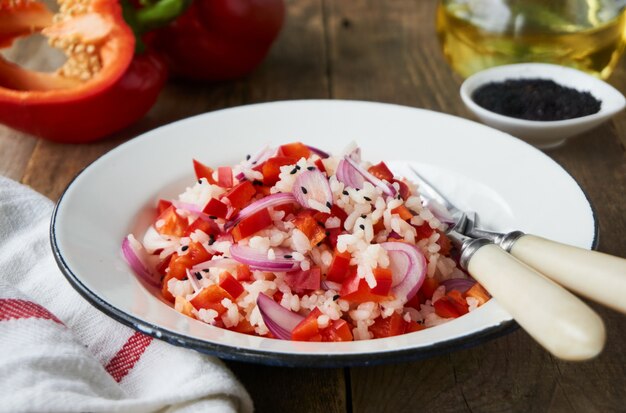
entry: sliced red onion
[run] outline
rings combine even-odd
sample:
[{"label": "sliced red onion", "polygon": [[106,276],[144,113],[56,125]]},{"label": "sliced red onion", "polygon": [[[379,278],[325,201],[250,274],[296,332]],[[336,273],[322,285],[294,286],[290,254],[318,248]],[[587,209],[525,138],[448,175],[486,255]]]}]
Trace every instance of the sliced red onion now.
[{"label": "sliced red onion", "polygon": [[197,264],[190,269],[194,272],[200,271],[214,267],[223,268],[235,267],[241,263],[233,259],[227,258],[218,258],[206,261]]},{"label": "sliced red onion", "polygon": [[460,292],[460,293],[464,293],[472,287],[477,281],[470,279],[456,278],[458,279],[449,279],[442,282],[441,285],[445,285],[446,291],[456,290]]},{"label": "sliced red onion", "polygon": [[237,244],[235,244],[230,247],[230,253],[233,259],[239,262],[250,266],[251,269],[255,270],[275,272],[286,272],[295,270],[300,267],[300,263],[294,259],[288,254],[276,253],[276,259],[269,259],[266,254],[250,247]]},{"label": "sliced red onion", "polygon": [[343,183],[347,186],[357,189],[362,189],[365,181],[363,177],[351,164],[344,160],[341,160],[338,164],[336,172],[336,176],[339,181]]},{"label": "sliced red onion", "polygon": [[196,277],[195,273],[199,271],[191,271],[187,268],[186,271],[187,277],[194,290],[195,294],[196,293],[202,289],[202,287]]},{"label": "sliced red onion", "polygon": [[316,154],[321,158],[324,159],[330,157],[330,156],[327,152],[323,151],[322,150],[312,146],[306,145],[305,144],[310,151]]},{"label": "sliced red onion", "polygon": [[428,199],[424,201],[424,206],[429,209],[438,220],[443,223],[448,225],[452,225],[456,223],[456,222],[448,210],[442,205],[438,202],[432,199]]},{"label": "sliced red onion", "polygon": [[258,307],[264,322],[274,337],[278,339],[291,340],[291,334],[294,329],[304,318],[304,317],[283,307],[278,303],[264,293],[259,293],[257,300],[257,305]]},{"label": "sliced red onion", "polygon": [[310,208],[318,210],[322,212],[330,212],[326,210],[331,208],[333,201],[332,192],[328,180],[320,170],[306,170],[298,176],[294,182],[292,192],[299,204],[305,208]]},{"label": "sliced red onion", "polygon": [[160,276],[154,272],[150,271],[148,267],[145,263],[145,258],[143,257],[145,250],[141,247],[137,241],[133,239],[134,243],[130,241],[131,234],[122,241],[122,251],[124,258],[136,275],[149,284],[156,287],[160,287]]},{"label": "sliced red onion", "polygon": [[339,283],[326,280],[324,280],[320,282],[321,289],[326,290],[333,290],[339,292],[343,286]]},{"label": "sliced red onion", "polygon": [[389,239],[402,239],[404,238],[397,233],[398,232],[392,231],[391,231],[388,236]]},{"label": "sliced red onion", "polygon": [[272,194],[254,202],[243,209],[234,217],[225,224],[224,228],[227,230],[233,227],[242,220],[261,210],[290,203],[296,203],[296,199],[292,193],[278,193],[276,194]]},{"label": "sliced red onion", "polygon": [[182,202],[177,200],[173,200],[172,202],[171,200],[172,205],[177,209],[180,209],[187,212],[195,214],[200,214],[202,213],[201,209],[198,205],[190,203]]},{"label": "sliced red onion", "polygon": [[427,264],[425,257],[417,247],[403,242],[392,242],[394,241],[380,244],[388,253],[390,261],[390,268],[392,272],[392,291],[397,298],[405,298],[409,300],[415,295],[421,286],[426,276]]},{"label": "sliced red onion", "polygon": [[375,186],[380,188],[384,193],[390,196],[395,196],[397,192],[395,188],[391,184],[376,177],[369,172],[364,168],[360,166],[360,164],[352,159],[347,155],[344,159],[346,161],[364,177],[368,181]]}]

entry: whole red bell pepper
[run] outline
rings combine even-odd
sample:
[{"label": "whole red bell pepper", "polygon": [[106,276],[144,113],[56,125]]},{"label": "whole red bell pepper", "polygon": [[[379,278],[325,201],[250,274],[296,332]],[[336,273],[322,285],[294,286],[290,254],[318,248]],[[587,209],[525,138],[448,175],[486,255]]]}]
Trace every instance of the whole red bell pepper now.
[{"label": "whole red bell pepper", "polygon": [[77,1],[65,0],[60,16],[53,22],[52,13],[39,2],[9,2],[0,8],[0,46],[9,46],[16,37],[40,31],[48,38],[53,46],[62,49],[68,58],[65,64],[54,73],[44,73],[23,68],[0,57],[0,122],[19,130],[54,141],[75,143],[92,141],[104,137],[129,125],[144,115],[154,103],[167,78],[167,67],[156,55],[148,53],[135,56],[135,37],[123,17],[121,8],[117,0],[97,0]]},{"label": "whole red bell pepper", "polygon": [[246,75],[256,68],[265,57],[283,25],[285,13],[285,6],[283,0],[193,0],[188,9],[178,18],[166,26],[156,31],[154,44],[163,54],[172,73],[182,77],[208,81],[216,81],[232,79]]}]

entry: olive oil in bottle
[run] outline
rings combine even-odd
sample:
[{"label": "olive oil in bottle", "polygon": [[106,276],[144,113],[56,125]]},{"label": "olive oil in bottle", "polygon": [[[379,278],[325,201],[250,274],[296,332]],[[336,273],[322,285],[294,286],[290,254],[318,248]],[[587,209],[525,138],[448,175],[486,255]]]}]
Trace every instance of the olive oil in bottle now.
[{"label": "olive oil in bottle", "polygon": [[504,64],[528,62],[543,62],[573,67],[604,79],[609,77],[619,60],[625,44],[626,15],[623,10],[625,5],[623,1],[599,0],[441,0],[437,12],[437,30],[445,56],[454,70],[464,77],[486,68]]}]

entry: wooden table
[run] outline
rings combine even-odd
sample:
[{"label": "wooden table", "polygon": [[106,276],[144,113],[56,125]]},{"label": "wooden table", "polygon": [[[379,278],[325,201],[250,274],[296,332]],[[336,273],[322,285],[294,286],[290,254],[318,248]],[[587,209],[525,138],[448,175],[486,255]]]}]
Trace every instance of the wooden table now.
[{"label": "wooden table", "polygon": [[[290,99],[325,98],[355,99],[390,102],[470,117],[457,94],[461,79],[450,71],[443,59],[434,30],[435,0],[350,0],[293,0],[288,2],[287,25],[264,64],[253,75],[239,81],[205,86],[172,81],[163,92],[157,104],[145,118],[130,128],[104,141],[88,145],[61,145],[39,140],[0,126],[0,174],[16,179],[53,199],[57,199],[72,177],[101,154],[142,132],[178,119],[221,108],[257,102]],[[608,333],[607,345],[601,356],[590,362],[576,364],[555,360],[520,330],[475,348],[412,363],[362,368],[328,369],[290,369],[226,362],[252,394],[258,412],[472,412],[626,412],[626,316],[593,305],[605,320]],[[600,220],[600,251],[622,256],[626,255],[626,112],[613,121],[547,154],[564,167],[579,183],[588,195]],[[626,93],[626,64],[622,63],[610,82]]]}]

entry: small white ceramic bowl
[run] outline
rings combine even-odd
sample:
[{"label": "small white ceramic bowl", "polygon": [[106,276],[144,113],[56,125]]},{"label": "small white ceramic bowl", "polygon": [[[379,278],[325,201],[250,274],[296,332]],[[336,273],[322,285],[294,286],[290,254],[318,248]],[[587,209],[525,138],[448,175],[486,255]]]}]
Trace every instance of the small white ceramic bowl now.
[{"label": "small white ceramic bowl", "polygon": [[[494,67],[481,71],[467,78],[461,86],[460,93],[463,101],[469,110],[473,112],[476,117],[486,124],[520,138],[542,149],[554,148],[561,145],[570,137],[581,134],[601,124],[623,109],[626,104],[626,99],[620,92],[606,82],[578,70],[557,65],[538,63],[524,63]],[[509,79],[522,79],[524,78],[536,78],[552,80],[561,85],[581,91],[590,92],[594,97],[602,102],[600,111],[594,114],[582,117],[557,121],[530,121],[501,115],[484,108],[475,103],[471,97],[474,91],[484,84],[503,81]]]}]

